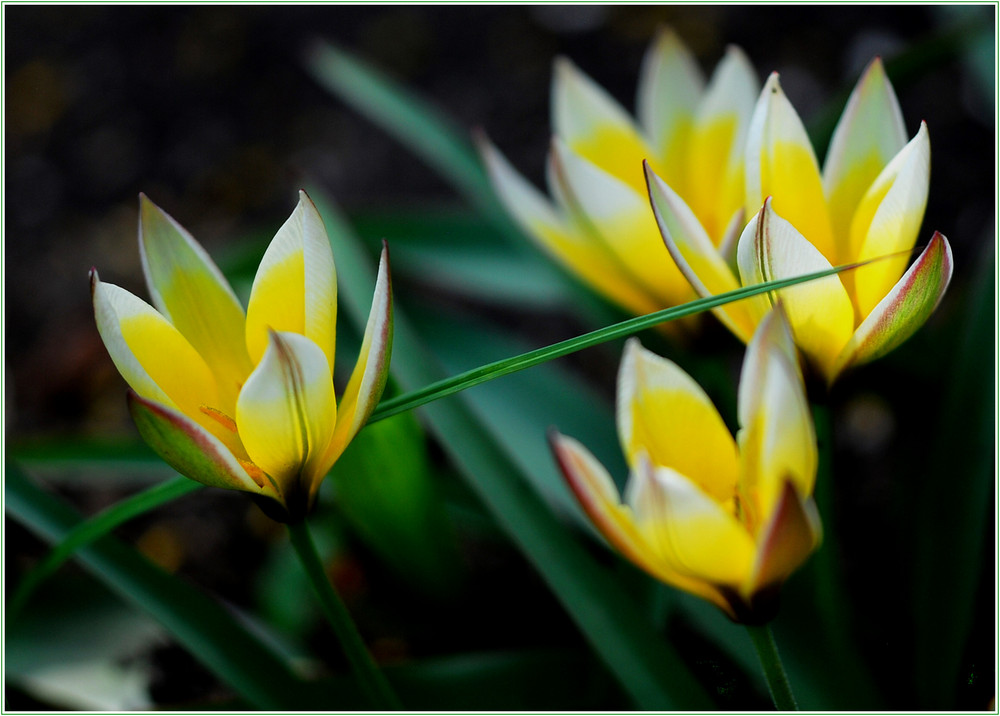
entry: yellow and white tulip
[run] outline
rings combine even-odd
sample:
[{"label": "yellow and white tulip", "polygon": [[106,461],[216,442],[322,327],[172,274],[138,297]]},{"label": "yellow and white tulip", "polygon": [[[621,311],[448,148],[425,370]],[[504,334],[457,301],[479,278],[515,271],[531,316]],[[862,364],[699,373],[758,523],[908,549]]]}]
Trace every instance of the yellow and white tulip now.
[{"label": "yellow and white tulip", "polygon": [[541,246],[586,283],[631,313],[643,314],[690,300],[695,294],[662,245],[649,206],[642,169],[645,158],[686,200],[714,247],[734,242],[742,225],[744,141],[759,86],[756,74],[741,50],[730,46],[707,86],[692,56],[671,30],[658,33],[644,60],[637,98],[638,122],[598,85],[563,57],[556,61],[552,91],[553,136],[548,165],[548,183],[553,199],[548,199],[516,171],[494,146],[483,139],[480,149],[492,183],[509,212]]},{"label": "yellow and white tulip", "polygon": [[[801,120],[781,89],[776,73],[768,79],[754,110],[745,147],[745,209],[752,218],[740,235],[735,257],[717,249],[682,196],[653,166],[647,166],[647,180],[653,210],[668,250],[699,295],[706,296],[765,281],[780,279],[886,256],[892,256],[835,276],[777,291],[785,306],[798,347],[831,384],[846,368],[878,358],[902,343],[924,323],[944,294],[952,273],[952,253],[946,238],[938,232],[907,271],[908,252],[914,247],[927,201],[930,166],[930,138],[925,123],[908,143],[899,106],[880,59],[870,64],[852,94],[835,130],[822,174]],[[773,297],[760,297],[715,308],[716,315],[743,341],[748,340]]]},{"label": "yellow and white tulip", "polygon": [[555,433],[551,443],[564,476],[589,517],[608,541],[635,564],[663,582],[711,601],[736,621],[761,624],[774,616],[780,586],[819,544],[822,528],[811,496],[817,468],[816,440],[794,346],[784,313],[778,308],[762,320],[748,347],[742,371],[738,397],[739,432],[735,440],[704,391],[675,364],[642,348],[636,338],[628,341],[618,375],[617,418],[619,437],[631,472],[622,498],[606,469],[577,440]]},{"label": "yellow and white tulip", "polygon": [[246,311],[213,261],[187,231],[144,196],[140,197],[139,246],[152,306],[118,286],[100,281],[96,270],[91,270],[91,286],[97,327],[112,360],[131,388],[128,397],[130,412],[143,438],[165,461],[183,475],[207,485],[242,490],[264,497],[269,513],[287,521],[300,519],[309,509],[323,478],[374,409],[386,383],[392,340],[392,300],[387,248],[383,248],[371,310],[359,357],[338,406],[333,381],[336,328],[337,290],[333,255],[321,216],[303,191],[296,208],[271,241],[256,274]]}]

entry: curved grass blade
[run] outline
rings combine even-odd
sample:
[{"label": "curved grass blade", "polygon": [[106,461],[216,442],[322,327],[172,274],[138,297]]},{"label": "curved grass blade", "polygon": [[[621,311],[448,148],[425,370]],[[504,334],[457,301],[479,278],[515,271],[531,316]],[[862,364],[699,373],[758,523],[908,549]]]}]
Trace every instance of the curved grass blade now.
[{"label": "curved grass blade", "polygon": [[[287,664],[239,625],[232,614],[200,590],[164,572],[114,537],[107,535],[76,553],[83,565],[128,603],[152,616],[201,663],[256,708],[271,711],[316,707],[305,702],[303,683],[293,675]],[[14,464],[8,461],[5,465],[5,509],[17,520],[43,539],[53,542],[64,538],[80,524],[80,517],[73,509],[57,497],[39,488]]]},{"label": "curved grass blade", "polygon": [[111,531],[125,522],[182,496],[199,489],[204,486],[185,477],[178,477],[154,486],[116,503],[89,519],[82,522],[75,528],[37,565],[24,577],[8,606],[7,618],[12,618],[17,615],[40,584],[53,573],[78,550]]},{"label": "curved grass blade", "polygon": [[[626,337],[659,324],[693,315],[741,299],[817,279],[862,266],[866,262],[839,266],[834,268],[790,278],[744,287],[718,295],[700,299],[652,313],[628,319],[600,329],[510,358],[496,361],[435,382],[413,391],[382,402],[374,411],[367,422],[374,422],[423,405],[482,383],[612,340]],[[879,257],[876,261],[889,257]]]},{"label": "curved grass blade", "polygon": [[[449,401],[427,406],[422,415],[450,458],[516,546],[542,576],[608,669],[618,680],[640,708],[649,710],[679,708],[711,708],[712,702],[677,654],[644,616],[638,604],[559,522],[504,452],[497,446],[462,401]],[[318,201],[341,268],[341,301],[354,320],[361,322],[367,313],[374,266],[327,202]],[[392,375],[405,388],[435,380],[437,372],[432,359],[404,316],[398,309],[394,316],[394,354],[406,357],[391,364]],[[313,199],[319,199],[323,192],[313,191]]]}]

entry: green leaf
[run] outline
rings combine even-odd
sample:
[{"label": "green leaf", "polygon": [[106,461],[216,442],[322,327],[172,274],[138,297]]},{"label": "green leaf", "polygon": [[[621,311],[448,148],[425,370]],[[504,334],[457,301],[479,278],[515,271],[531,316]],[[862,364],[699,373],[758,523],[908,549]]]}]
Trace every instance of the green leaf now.
[{"label": "green leaf", "polygon": [[[615,429],[615,419],[611,401],[598,395],[579,378],[553,362],[508,377],[501,381],[483,384],[464,394],[466,404],[494,440],[532,483],[536,491],[561,513],[573,515],[581,525],[590,526],[557,469],[546,436],[548,429],[554,426],[582,441],[617,478],[627,473]],[[458,317],[436,307],[432,310],[411,308],[410,313],[415,328],[444,369],[453,374],[472,365],[486,363],[496,356],[522,353],[526,347],[498,327]]]},{"label": "green leaf", "polygon": [[[461,401],[447,401],[425,407],[423,418],[450,458],[511,539],[543,577],[609,670],[613,673],[638,706],[645,709],[710,708],[711,701],[680,658],[642,615],[640,607],[569,533],[529,485],[501,448],[497,446]],[[366,255],[328,202],[318,201],[330,235],[342,277],[340,285],[342,305],[359,322],[367,315],[374,275],[372,258]],[[431,382],[438,376],[431,357],[397,305],[395,321],[393,376],[406,389]],[[322,192],[315,191],[312,198],[319,199]]]},{"label": "green leaf", "polygon": [[[398,414],[491,380],[532,367],[611,340],[623,338],[660,324],[693,315],[741,299],[832,275],[864,264],[850,264],[799,276],[739,288],[731,291],[629,319],[585,334],[505,359],[499,360],[429,384],[400,396],[383,401],[369,417],[370,423]],[[879,257],[876,261],[889,257]]]},{"label": "green leaf", "polygon": [[402,415],[367,428],[357,435],[335,465],[329,478],[333,485],[337,507],[364,542],[397,572],[429,594],[446,594],[457,582],[458,553],[453,536],[432,482],[423,435],[416,420],[411,415]]},{"label": "green leaf", "polygon": [[[152,616],[197,659],[256,708],[271,710],[307,708],[302,698],[301,683],[289,670],[288,665],[242,628],[230,612],[198,589],[165,573],[133,550],[111,536],[106,536],[76,553],[80,562],[128,603]],[[7,461],[5,465],[5,507],[12,516],[40,537],[51,542],[63,539],[80,524],[80,515],[58,498],[34,485],[15,464]]]},{"label": "green leaf", "polygon": [[23,608],[34,591],[45,579],[53,574],[74,552],[106,534],[125,522],[182,496],[199,489],[204,486],[184,477],[179,477],[156,485],[113,505],[77,526],[37,565],[23,578],[8,607],[7,615],[12,618]]},{"label": "green leaf", "polygon": [[306,66],[318,82],[387,132],[420,157],[452,184],[458,192],[492,219],[502,224],[509,224],[509,220],[498,203],[478,156],[467,135],[434,107],[363,61],[330,44],[320,42],[311,47],[306,54]]}]

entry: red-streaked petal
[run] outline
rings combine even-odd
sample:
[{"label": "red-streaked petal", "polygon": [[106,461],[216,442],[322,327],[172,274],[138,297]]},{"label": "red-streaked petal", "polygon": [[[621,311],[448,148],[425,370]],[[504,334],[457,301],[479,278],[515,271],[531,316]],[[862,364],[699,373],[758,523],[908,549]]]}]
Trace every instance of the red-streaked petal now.
[{"label": "red-streaked petal", "polygon": [[322,474],[328,470],[363,426],[377,405],[385,387],[388,376],[393,336],[392,288],[388,246],[384,242],[371,307],[358,359],[338,407],[337,422],[333,438],[324,457]]},{"label": "red-streaked petal", "polygon": [[803,499],[790,481],[785,481],[774,510],[762,531],[752,576],[744,588],[746,598],[763,589],[781,583],[804,562],[820,543],[822,534],[820,519],[812,499]]},{"label": "red-streaked petal", "polygon": [[839,357],[833,377],[852,365],[861,364],[883,356],[905,341],[927,320],[942,298],[949,284],[953,270],[953,259],[950,244],[942,234],[935,232],[930,243],[888,294],[880,302],[856,330]]},{"label": "red-streaked petal", "polygon": [[131,415],[142,437],[164,461],[184,476],[210,486],[242,490],[265,495],[277,496],[274,485],[262,479],[259,485],[225,445],[203,428],[185,415],[159,402],[145,398],[130,390],[128,394],[128,404]]}]

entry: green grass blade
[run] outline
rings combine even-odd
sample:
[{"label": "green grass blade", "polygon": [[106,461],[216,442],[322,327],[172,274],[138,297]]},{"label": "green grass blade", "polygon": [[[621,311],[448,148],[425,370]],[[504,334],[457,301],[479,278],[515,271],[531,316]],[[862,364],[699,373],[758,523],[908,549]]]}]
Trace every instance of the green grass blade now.
[{"label": "green grass blade", "polygon": [[510,358],[499,360],[432,383],[421,388],[382,402],[369,418],[369,422],[374,422],[423,405],[488,381],[612,340],[626,337],[659,324],[693,315],[741,299],[832,275],[860,265],[852,264],[790,278],[744,287],[718,295],[700,299],[645,315],[631,318],[609,326]]},{"label": "green grass blade", "polygon": [[[447,401],[424,407],[423,416],[451,459],[510,538],[542,576],[607,667],[642,709],[710,708],[712,702],[681,659],[643,615],[639,605],[593,557],[574,539],[519,473],[518,469],[495,443],[461,401]],[[343,308],[359,323],[367,316],[374,276],[374,263],[318,191],[312,193],[324,216],[341,272],[340,293]],[[394,318],[394,349],[393,376],[405,388],[431,382],[437,377],[433,361],[397,305]]]},{"label": "green grass blade", "polygon": [[498,203],[476,152],[466,133],[431,105],[374,68],[346,52],[327,43],[317,43],[306,53],[306,66],[319,83],[383,129],[420,157],[454,186],[460,194],[491,218],[505,223],[509,222]]},{"label": "green grass blade", "polygon": [[[301,682],[295,678],[285,663],[239,625],[230,612],[198,589],[160,570],[136,552],[111,536],[104,537],[76,553],[83,565],[127,602],[152,616],[199,661],[256,708],[274,710],[304,708],[310,705],[302,702]],[[53,542],[63,539],[80,525],[80,517],[72,508],[55,496],[39,488],[15,465],[8,461],[5,465],[5,506],[10,515],[43,539]]]},{"label": "green grass blade", "polygon": [[131,519],[201,488],[200,484],[184,477],[177,477],[149,488],[117,503],[77,526],[36,566],[24,577],[8,606],[8,618],[18,614],[38,586],[78,550]]}]

